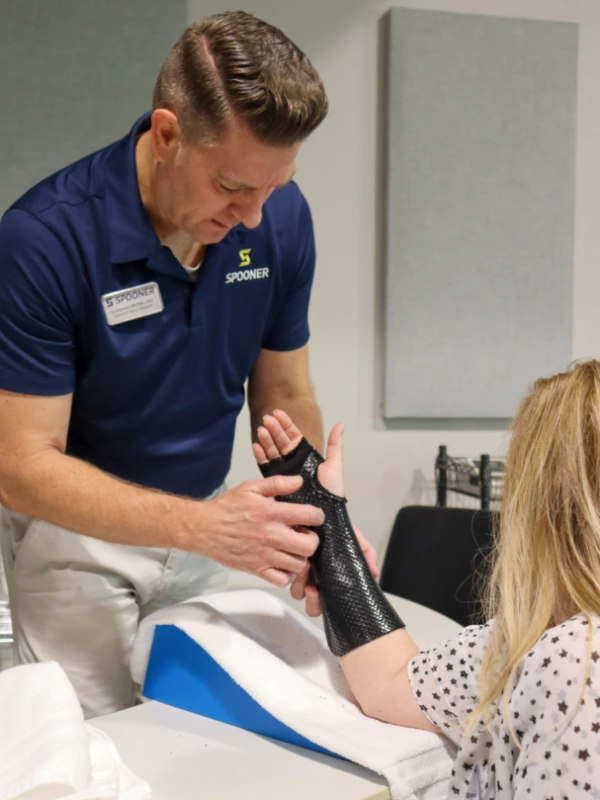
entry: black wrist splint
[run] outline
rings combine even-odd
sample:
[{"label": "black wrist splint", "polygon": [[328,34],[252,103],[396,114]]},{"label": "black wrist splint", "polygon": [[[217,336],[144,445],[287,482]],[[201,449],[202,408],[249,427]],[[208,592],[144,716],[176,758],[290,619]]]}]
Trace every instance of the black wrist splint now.
[{"label": "black wrist splint", "polygon": [[327,640],[332,653],[338,657],[394,630],[406,627],[385,597],[371,573],[350,521],[345,499],[329,492],[318,481],[317,468],[325,459],[303,438],[299,445],[289,454],[259,467],[266,478],[276,474],[303,476],[303,485],[296,493],[276,498],[281,501],[318,506],[326,513],[324,525],[312,528],[319,535],[320,543],[311,560],[312,572],[319,592]]}]

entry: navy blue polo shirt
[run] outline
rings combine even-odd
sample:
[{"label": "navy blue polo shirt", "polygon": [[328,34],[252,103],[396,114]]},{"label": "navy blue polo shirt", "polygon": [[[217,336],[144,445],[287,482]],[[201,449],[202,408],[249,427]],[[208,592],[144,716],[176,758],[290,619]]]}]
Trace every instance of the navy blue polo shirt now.
[{"label": "navy blue polo shirt", "polygon": [[[31,189],[6,212],[0,224],[0,388],[26,394],[52,396],[74,393],[66,452],[117,476],[150,487],[196,497],[206,496],[222,483],[229,471],[236,419],[244,401],[244,383],[262,348],[284,352],[305,346],[309,336],[307,314],[315,261],[314,237],[309,207],[295,183],[275,191],[264,206],[262,222],[255,230],[238,225],[219,244],[209,246],[196,281],[192,280],[169,249],[161,245],[141,203],[135,168],[135,139],[149,124],[149,115],[143,116],[124,139],[65,168]],[[128,288],[132,294],[111,296],[114,302],[123,297],[125,307],[159,293],[163,311],[108,325],[105,296]]]}]

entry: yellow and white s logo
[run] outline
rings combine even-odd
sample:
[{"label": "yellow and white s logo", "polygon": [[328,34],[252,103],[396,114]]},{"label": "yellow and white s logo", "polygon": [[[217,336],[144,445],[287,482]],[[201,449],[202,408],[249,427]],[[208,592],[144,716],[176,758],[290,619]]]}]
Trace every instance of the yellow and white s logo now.
[{"label": "yellow and white s logo", "polygon": [[251,249],[243,249],[239,251],[240,261],[239,267],[246,267],[250,265],[251,261],[250,257]]}]

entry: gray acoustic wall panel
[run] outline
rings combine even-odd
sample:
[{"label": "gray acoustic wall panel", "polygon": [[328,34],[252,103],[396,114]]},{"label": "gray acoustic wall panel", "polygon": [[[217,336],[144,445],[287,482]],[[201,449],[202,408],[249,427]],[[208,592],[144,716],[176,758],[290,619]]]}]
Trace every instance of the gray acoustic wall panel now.
[{"label": "gray acoustic wall panel", "polygon": [[137,117],[150,108],[153,85],[162,61],[187,24],[187,3],[183,0],[2,0],[0,7],[0,164],[0,213],[34,183],[76,159],[125,135]]},{"label": "gray acoustic wall panel", "polygon": [[536,377],[564,368],[572,357],[573,240],[578,28],[571,24],[393,8],[390,13],[387,154],[388,164],[386,222],[386,418],[507,418],[513,415],[520,397]]}]

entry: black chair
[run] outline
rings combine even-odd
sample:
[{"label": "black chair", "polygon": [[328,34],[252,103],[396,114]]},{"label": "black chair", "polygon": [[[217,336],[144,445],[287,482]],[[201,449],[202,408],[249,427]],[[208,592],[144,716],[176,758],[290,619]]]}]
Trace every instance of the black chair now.
[{"label": "black chair", "polygon": [[422,604],[447,616],[464,626],[482,621],[480,598],[491,545],[495,511],[421,506],[408,506],[401,509],[397,515],[384,559],[380,581],[382,590]]}]

